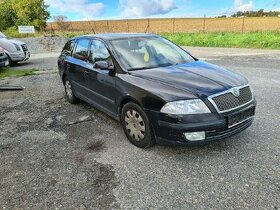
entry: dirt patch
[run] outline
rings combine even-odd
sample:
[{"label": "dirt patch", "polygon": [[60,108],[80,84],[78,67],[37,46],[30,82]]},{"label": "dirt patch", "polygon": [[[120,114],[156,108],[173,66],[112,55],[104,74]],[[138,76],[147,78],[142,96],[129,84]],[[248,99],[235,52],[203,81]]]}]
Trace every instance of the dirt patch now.
[{"label": "dirt patch", "polygon": [[105,149],[104,142],[100,141],[96,141],[98,142],[94,142],[88,145],[88,150],[91,152],[97,152],[101,151]]},{"label": "dirt patch", "polygon": [[[9,92],[1,93],[0,126],[0,155],[1,159],[0,166],[0,203],[3,208],[10,209],[56,209],[102,209],[119,208],[112,190],[118,185],[113,166],[106,164],[102,164],[96,160],[101,152],[106,148],[104,142],[100,141],[102,130],[96,125],[104,121],[93,114],[97,111],[85,104],[75,105],[70,105],[66,100],[57,75],[40,75],[29,78],[18,78],[15,83],[25,83],[26,89],[22,92]],[[86,130],[93,130],[93,127],[97,127],[91,136],[87,134]],[[51,83],[53,92],[46,91]],[[70,126],[68,122],[78,122]]]}]

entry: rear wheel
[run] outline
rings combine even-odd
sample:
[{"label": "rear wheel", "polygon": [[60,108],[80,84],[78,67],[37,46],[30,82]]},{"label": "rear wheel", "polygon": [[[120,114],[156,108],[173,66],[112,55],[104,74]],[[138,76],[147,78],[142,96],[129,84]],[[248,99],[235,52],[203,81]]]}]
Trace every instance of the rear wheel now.
[{"label": "rear wheel", "polygon": [[147,148],[153,146],[155,143],[154,137],[153,135],[151,126],[147,116],[143,110],[139,105],[130,102],[125,105],[122,110],[121,116],[121,120],[122,126],[127,137],[131,143],[138,147],[143,148]]},{"label": "rear wheel", "polygon": [[66,97],[69,102],[73,104],[77,103],[78,101],[78,100],[74,93],[72,84],[68,78],[66,76],[64,79],[64,84]]}]

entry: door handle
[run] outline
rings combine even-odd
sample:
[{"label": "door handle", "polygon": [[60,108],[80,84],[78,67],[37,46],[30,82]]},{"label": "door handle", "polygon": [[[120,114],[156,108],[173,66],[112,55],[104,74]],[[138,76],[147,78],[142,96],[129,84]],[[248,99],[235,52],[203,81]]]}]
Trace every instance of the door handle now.
[{"label": "door handle", "polygon": [[89,70],[85,70],[84,74],[85,73],[87,76],[89,74]]}]

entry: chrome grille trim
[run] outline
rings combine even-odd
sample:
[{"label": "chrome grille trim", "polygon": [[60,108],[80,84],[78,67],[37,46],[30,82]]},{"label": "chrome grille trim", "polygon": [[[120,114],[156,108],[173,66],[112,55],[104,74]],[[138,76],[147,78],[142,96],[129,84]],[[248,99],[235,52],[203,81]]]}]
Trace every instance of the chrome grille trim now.
[{"label": "chrome grille trim", "polygon": [[[209,96],[208,99],[214,107],[218,113],[224,113],[226,112],[233,111],[233,110],[241,108],[253,102],[254,100],[254,94],[252,89],[247,83],[247,85],[231,88],[231,89],[221,92],[220,93]],[[236,106],[236,107],[224,110],[220,110],[217,105],[213,99],[214,98],[218,96],[221,96],[229,93],[233,94],[234,90],[234,89],[238,88],[239,90],[245,88],[248,87],[250,89],[252,98],[247,102],[238,106]]]}]

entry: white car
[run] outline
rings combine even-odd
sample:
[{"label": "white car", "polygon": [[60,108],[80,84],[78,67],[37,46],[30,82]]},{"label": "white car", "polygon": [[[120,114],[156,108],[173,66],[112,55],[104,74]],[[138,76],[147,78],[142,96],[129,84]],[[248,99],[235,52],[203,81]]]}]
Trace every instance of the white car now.
[{"label": "white car", "polygon": [[0,47],[2,47],[8,57],[9,63],[9,65],[14,65],[18,63],[19,62],[28,60],[30,57],[30,53],[28,49],[26,44],[20,41],[12,39],[8,39],[4,34],[0,32]]},{"label": "white car", "polygon": [[0,47],[0,67],[3,67],[8,66],[9,62],[8,58],[3,48]]}]

